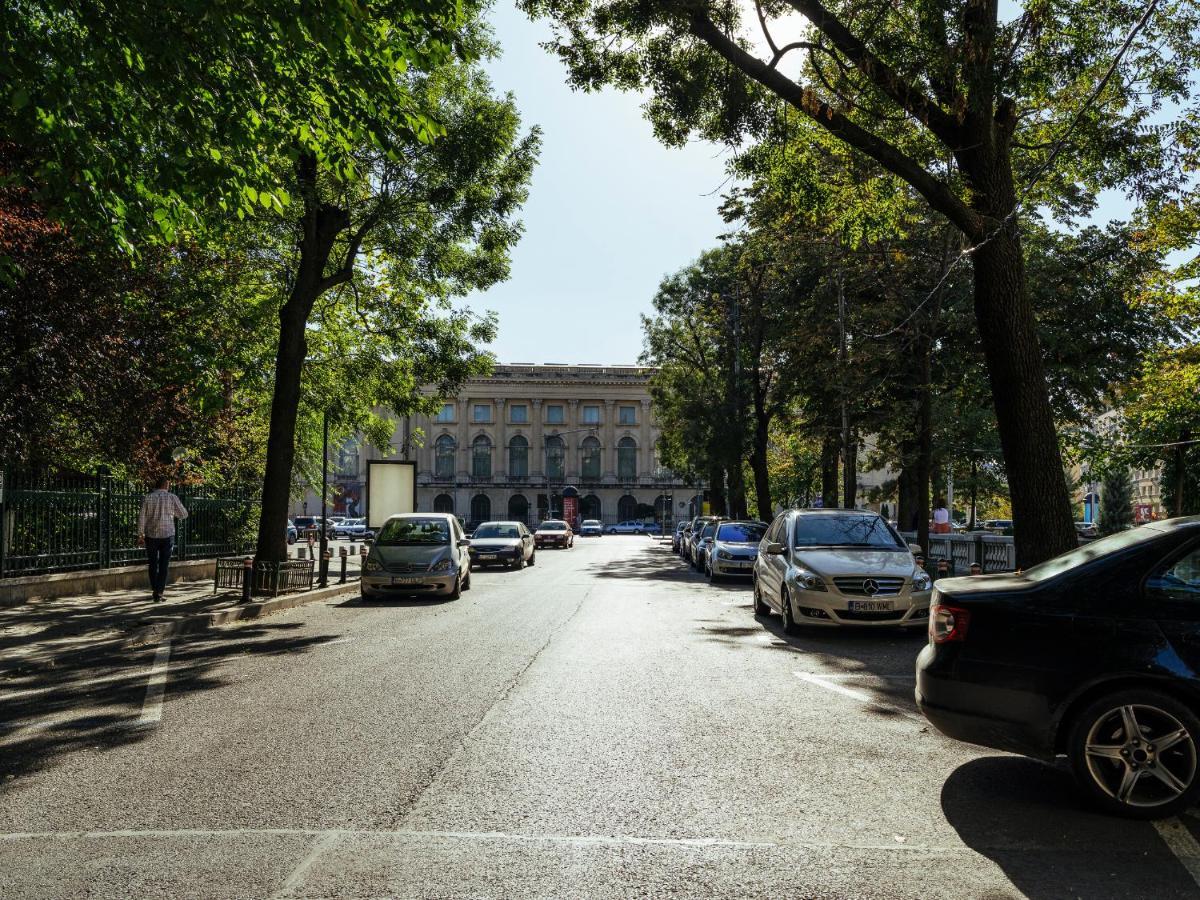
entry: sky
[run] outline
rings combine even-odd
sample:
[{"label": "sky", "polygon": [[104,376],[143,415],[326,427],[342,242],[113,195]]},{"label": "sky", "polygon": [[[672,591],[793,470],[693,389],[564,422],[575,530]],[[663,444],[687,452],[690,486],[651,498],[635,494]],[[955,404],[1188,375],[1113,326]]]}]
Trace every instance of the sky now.
[{"label": "sky", "polygon": [[487,66],[496,90],[513,92],[525,126],[538,125],[543,129],[543,146],[523,214],[525,233],[512,255],[511,279],[467,301],[472,310],[493,310],[499,314],[499,333],[491,348],[500,362],[634,364],[643,348],[639,315],[650,310],[652,298],[662,278],[696,259],[702,251],[715,245],[725,226],[717,212],[726,175],[724,151],[715,145],[697,142],[676,150],[660,145],[642,114],[640,96],[611,90],[595,93],[574,92],[567,84],[565,66],[537,45],[550,37],[549,28],[517,11],[510,0],[498,0],[490,18],[504,55]]}]

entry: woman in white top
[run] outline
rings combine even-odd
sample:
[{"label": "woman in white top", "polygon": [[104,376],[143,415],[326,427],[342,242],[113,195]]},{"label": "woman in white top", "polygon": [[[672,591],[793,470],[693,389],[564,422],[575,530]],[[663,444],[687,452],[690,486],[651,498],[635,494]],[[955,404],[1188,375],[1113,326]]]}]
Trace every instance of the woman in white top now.
[{"label": "woman in white top", "polygon": [[938,534],[945,534],[951,532],[950,519],[950,514],[946,507],[946,503],[945,499],[939,497],[932,514],[933,524],[932,532]]}]

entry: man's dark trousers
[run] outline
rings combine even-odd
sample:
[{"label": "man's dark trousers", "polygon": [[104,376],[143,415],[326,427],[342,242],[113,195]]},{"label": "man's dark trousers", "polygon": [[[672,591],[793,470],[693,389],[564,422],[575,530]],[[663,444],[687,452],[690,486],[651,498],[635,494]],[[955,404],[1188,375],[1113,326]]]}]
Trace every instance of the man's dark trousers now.
[{"label": "man's dark trousers", "polygon": [[155,596],[162,596],[167,582],[169,562],[172,554],[174,541],[174,537],[158,538],[146,537],[145,542],[148,556],[150,581],[152,592]]}]

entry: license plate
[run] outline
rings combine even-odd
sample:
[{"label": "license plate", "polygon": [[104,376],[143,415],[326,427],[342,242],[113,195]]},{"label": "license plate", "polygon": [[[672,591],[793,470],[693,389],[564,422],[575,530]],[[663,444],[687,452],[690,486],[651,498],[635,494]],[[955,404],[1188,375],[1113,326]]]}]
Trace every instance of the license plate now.
[{"label": "license plate", "polygon": [[894,607],[892,601],[877,600],[869,600],[855,601],[849,601],[849,610],[853,612],[869,612],[892,611]]},{"label": "license plate", "polygon": [[735,561],[723,564],[727,567],[742,569],[748,568],[752,566],[752,562],[740,561]]},{"label": "license plate", "polygon": [[480,560],[494,560],[498,557],[494,554],[481,554],[479,557]]},{"label": "license plate", "polygon": [[419,577],[410,577],[396,576],[391,579],[392,584],[408,585],[406,584],[418,584],[424,580]]}]

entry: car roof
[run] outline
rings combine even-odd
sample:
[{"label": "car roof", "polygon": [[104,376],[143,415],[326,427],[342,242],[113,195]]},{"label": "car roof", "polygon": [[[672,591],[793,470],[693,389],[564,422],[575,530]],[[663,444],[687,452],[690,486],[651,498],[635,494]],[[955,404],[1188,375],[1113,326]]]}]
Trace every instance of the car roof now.
[{"label": "car roof", "polygon": [[447,520],[453,518],[453,515],[448,513],[428,512],[415,512],[411,513],[402,513],[392,514],[386,521],[409,519],[431,519],[438,518]]}]

